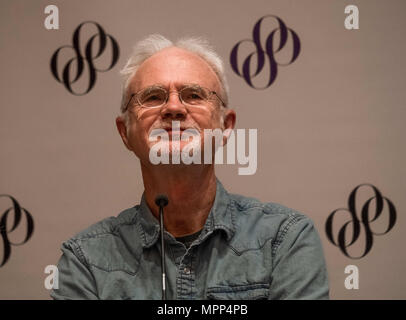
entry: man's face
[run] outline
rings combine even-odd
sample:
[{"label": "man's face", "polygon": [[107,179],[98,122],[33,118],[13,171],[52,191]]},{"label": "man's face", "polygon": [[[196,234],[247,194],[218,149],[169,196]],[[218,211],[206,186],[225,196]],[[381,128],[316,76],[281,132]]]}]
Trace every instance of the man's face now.
[{"label": "man's face", "polygon": [[[132,150],[144,164],[149,161],[149,151],[154,142],[149,141],[149,135],[153,129],[164,129],[168,131],[170,140],[172,132],[168,129],[172,127],[172,121],[179,121],[181,133],[184,129],[193,128],[199,131],[201,139],[201,148],[204,148],[203,133],[204,129],[222,128],[220,102],[215,98],[205,107],[185,107],[179,99],[178,90],[189,84],[196,84],[220,93],[220,85],[217,76],[208,64],[199,56],[178,48],[172,47],[163,50],[150,57],[140,66],[128,87],[128,96],[153,85],[160,85],[170,92],[168,102],[160,108],[153,109],[134,107],[129,110],[128,128],[126,128],[126,137],[123,136],[123,131],[117,123],[120,133],[128,149]],[[181,150],[187,142],[182,140],[180,146]],[[171,140],[169,143],[171,149]]]}]

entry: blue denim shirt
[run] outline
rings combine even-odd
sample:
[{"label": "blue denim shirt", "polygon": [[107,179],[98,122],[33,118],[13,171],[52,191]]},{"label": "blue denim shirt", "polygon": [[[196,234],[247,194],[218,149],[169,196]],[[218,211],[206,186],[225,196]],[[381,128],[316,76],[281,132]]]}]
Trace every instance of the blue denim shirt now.
[{"label": "blue denim shirt", "polygon": [[[217,181],[216,197],[203,229],[199,236],[188,249],[170,234],[165,232],[167,284],[167,299],[329,299],[328,280],[322,246],[317,232],[311,220],[302,214],[275,203],[262,203],[255,199],[227,193],[221,183]],[[59,289],[51,290],[51,296],[55,299],[161,299],[161,281],[160,230],[158,220],[152,215],[143,196],[140,205],[125,210],[116,217],[110,217],[94,225],[62,244],[63,254],[58,264],[59,276]]]}]

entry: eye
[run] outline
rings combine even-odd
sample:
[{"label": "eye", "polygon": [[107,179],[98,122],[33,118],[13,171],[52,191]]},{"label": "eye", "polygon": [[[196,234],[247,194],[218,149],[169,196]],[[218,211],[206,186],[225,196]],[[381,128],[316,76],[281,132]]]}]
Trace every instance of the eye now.
[{"label": "eye", "polygon": [[151,95],[145,98],[145,101],[150,101],[159,100],[160,98],[159,96],[155,94],[156,95]]},{"label": "eye", "polygon": [[189,94],[185,96],[184,95],[184,100],[189,101],[201,100],[202,99],[200,95],[196,93],[191,93]]},{"label": "eye", "polygon": [[182,100],[187,103],[190,104],[196,104],[204,102],[206,100],[205,96],[204,91],[198,88],[185,88],[182,92]]},{"label": "eye", "polygon": [[166,99],[166,93],[164,90],[158,89],[154,89],[152,90],[147,90],[144,92],[140,94],[139,100],[141,104],[142,105],[146,107],[153,107],[158,106],[164,103]]},{"label": "eye", "polygon": [[190,97],[194,99],[202,99],[202,97],[197,93],[191,93]]}]

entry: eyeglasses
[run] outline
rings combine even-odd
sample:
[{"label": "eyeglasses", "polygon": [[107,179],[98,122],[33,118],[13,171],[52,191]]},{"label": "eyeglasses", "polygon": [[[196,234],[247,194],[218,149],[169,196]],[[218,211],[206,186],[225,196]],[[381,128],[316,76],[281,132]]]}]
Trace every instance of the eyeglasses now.
[{"label": "eyeglasses", "polygon": [[135,106],[137,105],[144,108],[157,108],[161,107],[167,103],[171,92],[177,92],[180,100],[183,105],[190,107],[203,107],[208,106],[213,95],[217,97],[223,106],[226,105],[216,92],[198,85],[187,85],[176,91],[167,91],[164,87],[157,85],[153,85],[132,94],[124,110],[124,112],[131,106]]}]

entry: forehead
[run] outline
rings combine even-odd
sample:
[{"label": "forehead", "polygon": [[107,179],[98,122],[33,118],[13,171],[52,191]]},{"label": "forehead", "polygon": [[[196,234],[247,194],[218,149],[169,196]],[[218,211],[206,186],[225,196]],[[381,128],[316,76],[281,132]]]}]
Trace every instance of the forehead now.
[{"label": "forehead", "polygon": [[180,87],[187,83],[194,83],[215,90],[219,90],[219,81],[217,76],[214,71],[204,59],[197,55],[188,51],[174,47],[164,49],[150,57],[142,63],[130,83],[130,89],[136,91],[155,84],[160,84],[169,87]]}]

